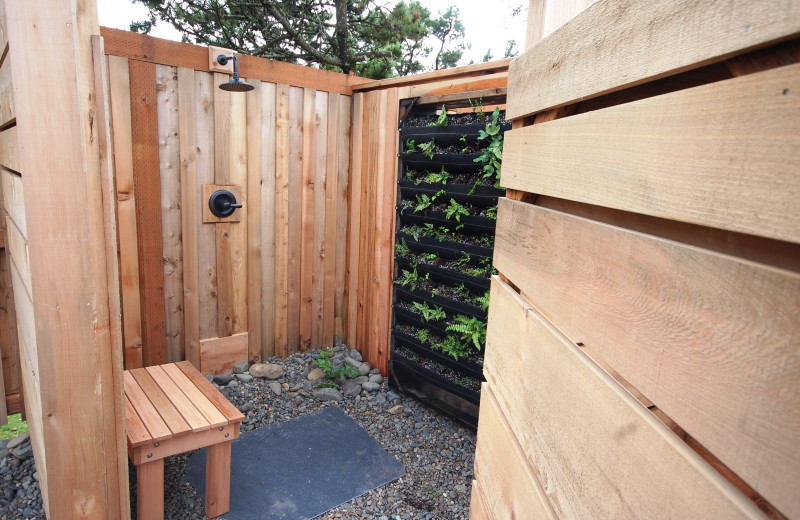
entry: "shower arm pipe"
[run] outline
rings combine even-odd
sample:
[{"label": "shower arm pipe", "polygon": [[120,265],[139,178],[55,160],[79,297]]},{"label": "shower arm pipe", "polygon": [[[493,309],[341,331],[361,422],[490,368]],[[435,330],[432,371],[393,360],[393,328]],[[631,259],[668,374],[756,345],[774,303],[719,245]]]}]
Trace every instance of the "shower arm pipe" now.
[{"label": "shower arm pipe", "polygon": [[238,64],[237,56],[233,55],[227,56],[223,54],[217,55],[217,61],[221,66],[226,66],[229,60],[233,59],[233,73],[234,71],[233,77],[234,81],[239,79]]}]

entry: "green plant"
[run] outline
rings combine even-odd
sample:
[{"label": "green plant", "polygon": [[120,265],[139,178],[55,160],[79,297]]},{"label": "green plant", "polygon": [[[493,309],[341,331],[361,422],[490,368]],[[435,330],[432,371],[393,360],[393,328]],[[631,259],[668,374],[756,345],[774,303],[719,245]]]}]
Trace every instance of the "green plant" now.
[{"label": "green plant", "polygon": [[462,135],[459,140],[462,144],[462,153],[467,153],[468,149],[470,148],[466,138],[466,134]]},{"label": "green plant", "polygon": [[314,389],[329,388],[339,389],[339,384],[333,381],[325,381],[314,386]]},{"label": "green plant", "polygon": [[484,108],[482,102],[482,95],[477,102],[473,102],[470,98],[468,100],[473,109],[473,112],[477,114],[480,122],[482,125],[485,121],[485,115]]},{"label": "green plant", "polygon": [[[337,367],[333,368],[331,361],[333,355],[332,351],[326,350],[320,351],[320,356],[317,360],[317,364],[329,379],[341,379],[345,377],[349,377],[351,378],[360,375],[359,371],[353,367],[344,363]],[[321,386],[326,383],[320,383]]]},{"label": "green plant", "polygon": [[4,440],[13,438],[20,434],[27,432],[29,430],[27,422],[21,419],[21,414],[18,413],[8,416],[8,422],[6,425],[0,426],[0,439]]},{"label": "green plant", "polygon": [[450,198],[450,204],[445,211],[445,215],[447,219],[455,218],[459,223],[461,216],[469,216],[470,214],[469,210],[461,204],[456,201],[457,200]]},{"label": "green plant", "polygon": [[455,266],[460,266],[466,264],[470,262],[471,256],[467,253],[463,251],[459,254],[461,255],[458,259],[453,262]]},{"label": "green plant", "polygon": [[501,166],[503,149],[503,136],[500,132],[501,127],[498,123],[499,113],[499,107],[492,113],[492,120],[486,123],[485,129],[479,132],[479,141],[488,141],[487,146],[482,149],[482,153],[474,162],[483,164],[482,170],[484,178],[490,179],[494,179],[499,182],[499,178]]},{"label": "green plant", "polygon": [[444,341],[436,343],[432,346],[441,350],[456,360],[462,357],[468,356],[471,350],[471,346],[462,342],[457,336],[448,336]]},{"label": "green plant", "polygon": [[407,245],[404,239],[405,238],[402,238],[400,243],[396,244],[395,246],[397,254],[398,254],[402,257],[407,257],[410,253],[410,249]]},{"label": "green plant", "polygon": [[443,496],[445,492],[436,490],[433,486],[431,486],[428,491],[436,498],[439,498]]},{"label": "green plant", "polygon": [[495,220],[497,219],[497,216],[498,204],[496,204],[487,209],[486,213],[486,217],[490,219]]},{"label": "green plant", "polygon": [[417,153],[418,151],[416,144],[414,140],[409,138],[406,142],[406,152],[409,153]]},{"label": "green plant", "polygon": [[490,291],[487,290],[483,295],[476,298],[476,302],[480,305],[481,309],[484,311],[488,310],[489,306]]},{"label": "green plant", "polygon": [[418,145],[419,150],[426,155],[429,159],[433,159],[433,157],[436,152],[436,146],[433,138],[431,141],[426,143],[422,143]]},{"label": "green plant", "polygon": [[461,340],[467,342],[471,342],[477,350],[481,350],[485,344],[486,334],[486,322],[473,316],[455,315],[455,323],[447,326],[446,330],[461,334]]},{"label": "green plant", "polygon": [[401,203],[401,210],[404,210],[409,209],[414,207],[414,203],[412,200],[408,199],[404,199]]},{"label": "green plant", "polygon": [[413,270],[414,271],[402,270],[402,276],[394,282],[402,287],[408,286],[412,291],[416,289],[420,282],[420,278],[415,267]]},{"label": "green plant", "polygon": [[430,126],[435,126],[444,127],[448,126],[448,123],[446,107],[443,103],[440,114],[436,122]]},{"label": "green plant", "polygon": [[416,338],[420,340],[421,343],[427,343],[430,335],[430,331],[426,329],[417,329],[415,335]]},{"label": "green plant", "polygon": [[440,172],[430,172],[425,176],[424,181],[431,184],[439,183],[443,184],[447,184],[447,181],[451,179],[452,175],[444,169],[443,165]]},{"label": "green plant", "polygon": [[416,196],[417,204],[412,212],[416,213],[420,211],[424,211],[430,207],[434,200],[429,197],[428,195],[423,193],[421,196],[419,195]]},{"label": "green plant", "polygon": [[446,319],[447,316],[444,310],[440,306],[436,306],[430,307],[427,303],[413,302],[413,307],[417,310],[422,313],[423,319],[425,321],[438,320],[436,321]]}]

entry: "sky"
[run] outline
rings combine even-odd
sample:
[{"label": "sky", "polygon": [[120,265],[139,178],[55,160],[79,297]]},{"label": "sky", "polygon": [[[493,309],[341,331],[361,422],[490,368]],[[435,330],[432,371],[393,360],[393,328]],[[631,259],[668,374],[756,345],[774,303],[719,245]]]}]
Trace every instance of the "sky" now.
[{"label": "sky", "polygon": [[[492,0],[488,2],[484,0],[420,0],[433,14],[444,12],[450,5],[457,5],[460,10],[460,18],[465,27],[466,42],[471,44],[471,50],[466,51],[459,65],[467,65],[471,60],[479,63],[490,48],[495,59],[503,58],[507,40],[512,39],[516,41],[516,49],[521,51],[524,46],[528,0]],[[132,4],[130,0],[97,0],[100,25],[127,30],[131,21],[140,21],[146,19],[147,9],[141,4]],[[180,40],[180,34],[168,24],[162,23],[156,25],[150,34],[157,37],[175,40]],[[512,9],[522,6],[522,12],[515,17],[511,16]]]}]

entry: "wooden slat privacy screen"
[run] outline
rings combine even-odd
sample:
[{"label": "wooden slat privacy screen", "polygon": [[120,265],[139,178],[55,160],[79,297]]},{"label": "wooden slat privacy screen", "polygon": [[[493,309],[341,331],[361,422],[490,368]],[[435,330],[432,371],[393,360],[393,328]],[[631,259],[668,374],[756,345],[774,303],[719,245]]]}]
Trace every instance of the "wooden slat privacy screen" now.
[{"label": "wooden slat privacy screen", "polygon": [[[508,113],[516,121],[506,136],[501,184],[509,190],[499,206],[494,261],[500,275],[493,280],[477,456],[473,519],[525,516],[531,518],[800,518],[800,319],[800,127],[800,10],[782,1],[714,2],[607,0],[594,4],[510,65]],[[492,458],[502,452],[519,461],[500,467]]]}]

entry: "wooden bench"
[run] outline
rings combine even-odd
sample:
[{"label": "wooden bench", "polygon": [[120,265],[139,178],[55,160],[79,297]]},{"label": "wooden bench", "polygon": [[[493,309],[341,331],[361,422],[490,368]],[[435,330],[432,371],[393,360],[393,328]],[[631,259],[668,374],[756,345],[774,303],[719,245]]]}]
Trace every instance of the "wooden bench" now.
[{"label": "wooden bench", "polygon": [[124,371],[127,440],[129,457],[137,469],[137,507],[139,520],[164,519],[164,458],[175,454],[206,447],[206,468],[205,505],[207,517],[211,518],[229,512],[231,441],[239,436],[239,426],[244,417],[190,362],[176,363]]}]

